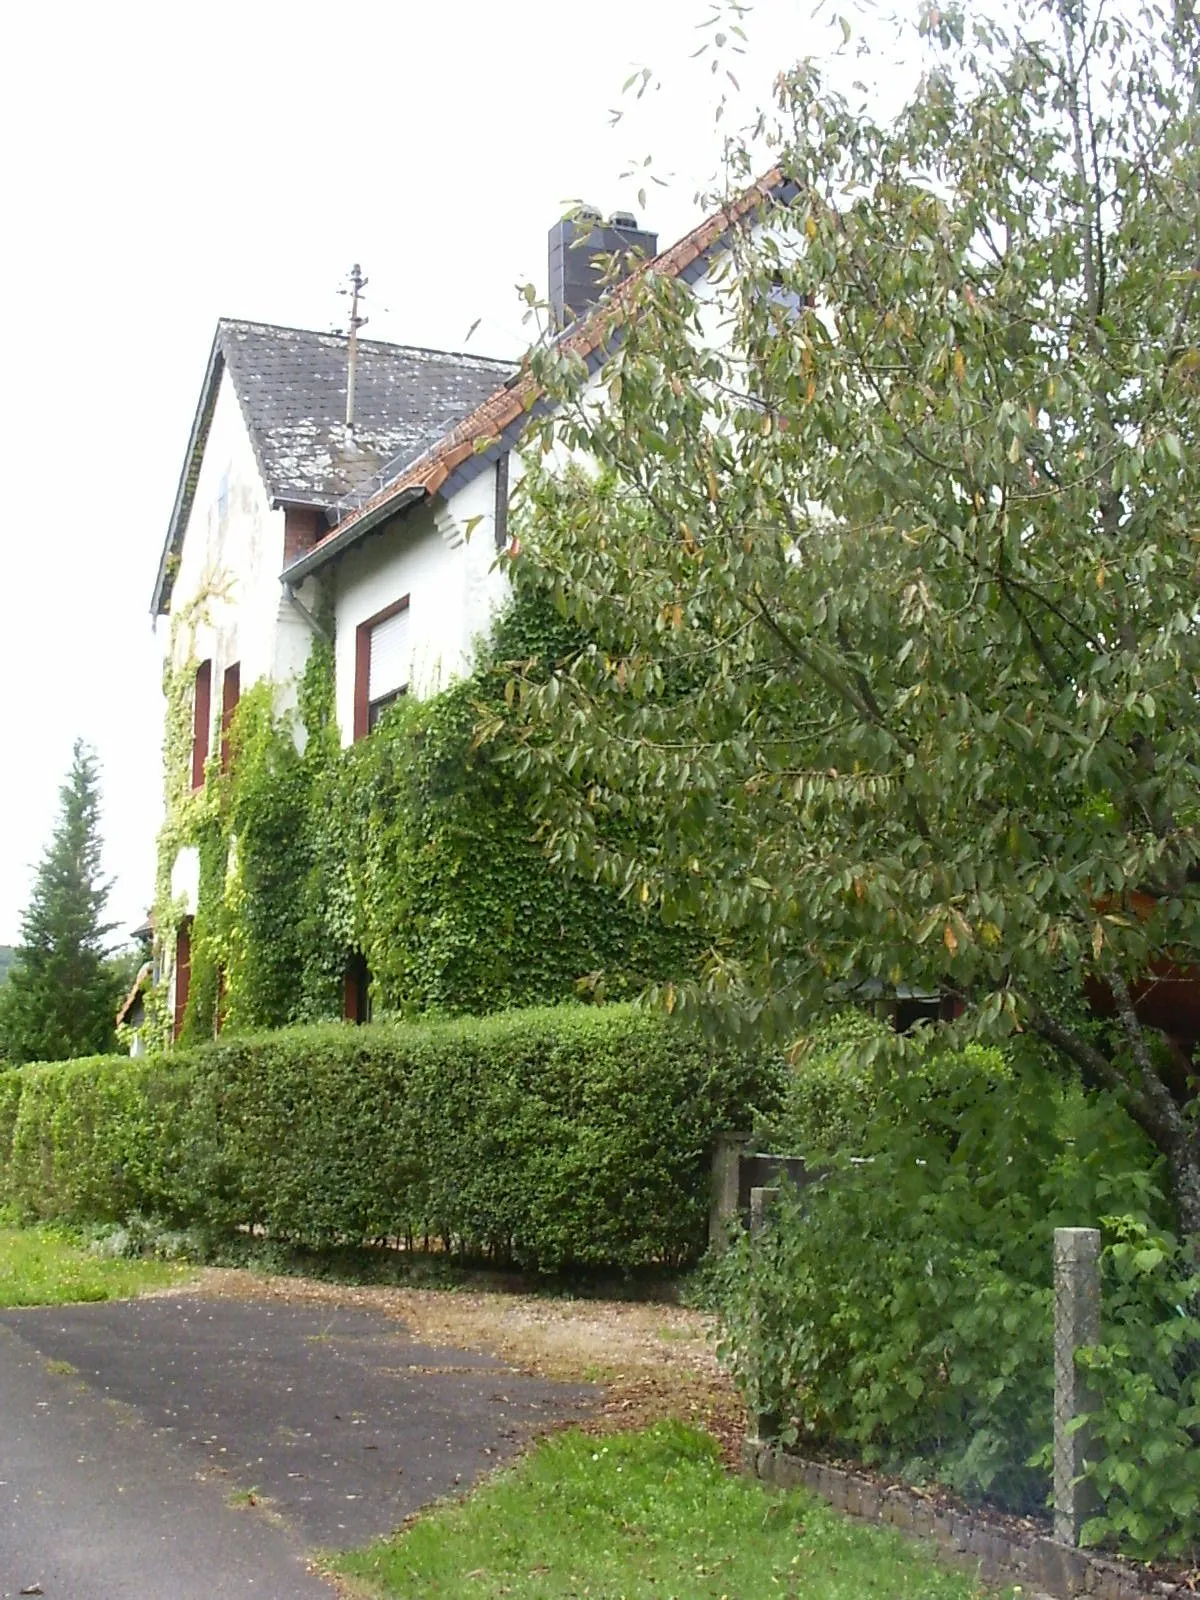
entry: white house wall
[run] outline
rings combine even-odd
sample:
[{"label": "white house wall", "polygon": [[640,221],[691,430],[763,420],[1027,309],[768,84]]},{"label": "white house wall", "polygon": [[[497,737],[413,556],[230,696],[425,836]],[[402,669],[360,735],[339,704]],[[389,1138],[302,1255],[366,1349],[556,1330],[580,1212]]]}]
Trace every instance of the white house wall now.
[{"label": "white house wall", "polygon": [[176,630],[173,665],[177,670],[193,659],[213,661],[212,698],[214,720],[220,715],[222,675],[228,666],[239,662],[242,693],[264,676],[276,682],[279,708],[294,702],[295,680],[308,656],[310,635],[304,622],[285,601],[279,581],[284,549],[284,511],[272,509],[229,375],[222,374],[171,598],[171,616],[187,618],[187,624]]},{"label": "white house wall", "polygon": [[410,692],[424,698],[439,691],[470,670],[476,648],[508,590],[505,577],[495,566],[495,468],[489,463],[474,480],[447,501],[438,498],[413,510],[355,548],[342,559],[335,572],[336,706],[343,744],[353,739],[357,629],[359,625],[402,598],[409,597],[411,657]]},{"label": "white house wall", "polygon": [[172,904],[178,907],[181,916],[194,916],[198,907],[200,870],[199,851],[195,846],[185,846],[177,854],[171,868],[170,889]]}]

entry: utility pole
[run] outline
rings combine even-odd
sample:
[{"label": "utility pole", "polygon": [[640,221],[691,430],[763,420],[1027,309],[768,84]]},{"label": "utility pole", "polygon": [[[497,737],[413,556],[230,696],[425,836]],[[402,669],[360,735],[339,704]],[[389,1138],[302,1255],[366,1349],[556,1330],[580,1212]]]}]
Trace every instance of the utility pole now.
[{"label": "utility pole", "polygon": [[366,287],[368,280],[363,277],[360,264],[355,263],[351,269],[350,278],[351,289],[338,291],[343,294],[350,294],[352,300],[348,333],[348,365],[345,421],[348,428],[353,430],[355,418],[356,376],[357,360],[357,336],[359,329],[367,325],[368,318],[359,316],[358,310],[361,291]]}]

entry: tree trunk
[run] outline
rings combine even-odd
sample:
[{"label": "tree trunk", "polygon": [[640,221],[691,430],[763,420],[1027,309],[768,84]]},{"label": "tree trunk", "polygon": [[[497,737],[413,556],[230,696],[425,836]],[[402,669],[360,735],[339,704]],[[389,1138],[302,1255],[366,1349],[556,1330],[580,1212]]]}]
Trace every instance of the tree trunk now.
[{"label": "tree trunk", "polygon": [[1200,1131],[1185,1140],[1180,1148],[1167,1152],[1168,1170],[1181,1233],[1189,1238],[1193,1253],[1200,1264]]},{"label": "tree trunk", "polygon": [[1118,978],[1114,982],[1118,1013],[1129,1040],[1138,1071],[1136,1080],[1121,1069],[1113,1059],[1056,1017],[1035,1007],[1030,1015],[1034,1031],[1073,1061],[1088,1086],[1110,1089],[1165,1159],[1180,1234],[1190,1242],[1192,1252],[1200,1263],[1200,1124],[1187,1115],[1155,1068],[1142,1029],[1135,1016],[1126,985]]}]

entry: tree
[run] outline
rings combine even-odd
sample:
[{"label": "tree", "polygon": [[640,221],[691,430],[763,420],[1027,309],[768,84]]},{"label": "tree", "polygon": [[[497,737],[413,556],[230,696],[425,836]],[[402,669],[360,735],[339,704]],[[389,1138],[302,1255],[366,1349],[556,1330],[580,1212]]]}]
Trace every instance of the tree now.
[{"label": "tree", "polygon": [[102,877],[97,764],[94,754],[77,740],[68,777],[60,790],[60,818],[37,872],[31,901],[22,918],[21,937],[7,982],[0,994],[0,1057],[12,1064],[89,1055],[115,1047],[115,1014],[123,970],[108,961],[106,941],[113,925],[101,921],[110,886]]},{"label": "tree", "polygon": [[[537,790],[547,848],[713,936],[697,981],[660,997],[791,1036],[829,1002],[910,983],[956,997],[956,1035],[1039,1041],[1092,1086],[1114,1092],[1165,1156],[1183,1229],[1200,1235],[1200,1120],[1193,1116],[1195,1023],[1155,1030],[1154,992],[1195,996],[1200,935],[1200,629],[1196,620],[1200,546],[1200,63],[1194,25],[1147,3],[1121,12],[1076,0],[1026,0],[1003,27],[967,8],[926,13],[924,77],[906,109],[889,123],[832,90],[811,62],[781,78],[778,185],[735,224],[716,290],[646,271],[611,298],[605,405],[583,404],[586,370],[570,350],[547,345],[531,361],[554,407],[539,441],[589,454],[599,476],[555,473],[553,453],[529,452],[515,580],[551,597],[594,641],[553,674],[514,673],[526,729],[515,759]],[[724,305],[720,337],[702,301],[715,291]]]}]

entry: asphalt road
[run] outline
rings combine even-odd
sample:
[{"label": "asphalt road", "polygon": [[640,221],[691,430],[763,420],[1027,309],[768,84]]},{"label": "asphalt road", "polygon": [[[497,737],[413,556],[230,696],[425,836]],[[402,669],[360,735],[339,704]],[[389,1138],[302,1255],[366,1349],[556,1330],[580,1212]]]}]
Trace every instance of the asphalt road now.
[{"label": "asphalt road", "polygon": [[393,1318],[364,1309],[175,1295],[133,1301],[0,1312],[0,1600],[35,1592],[55,1600],[215,1600],[244,1595],[269,1600],[329,1599],[332,1590],[310,1563],[315,1550],[354,1547],[390,1530],[431,1499],[461,1490],[549,1423],[586,1412],[594,1390],[525,1378],[488,1356],[420,1346]]}]

